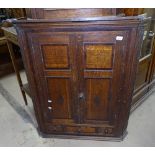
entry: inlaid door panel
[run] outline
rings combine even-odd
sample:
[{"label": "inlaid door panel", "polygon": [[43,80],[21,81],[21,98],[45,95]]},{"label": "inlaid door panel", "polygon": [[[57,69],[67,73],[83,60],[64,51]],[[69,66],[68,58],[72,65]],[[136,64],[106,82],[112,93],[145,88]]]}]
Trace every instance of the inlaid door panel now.
[{"label": "inlaid door panel", "polygon": [[69,62],[68,51],[68,47],[65,45],[45,45],[43,46],[42,47],[42,51],[45,65],[46,69],[55,68],[69,68]]},{"label": "inlaid door panel", "polygon": [[[81,123],[92,124],[100,124],[109,126],[110,125],[114,127],[116,119],[116,113],[118,113],[119,107],[119,103],[121,99],[120,93],[122,85],[122,78],[124,73],[125,59],[126,56],[125,47],[126,46],[125,41],[127,38],[125,31],[107,31],[105,32],[94,32],[81,35],[81,39],[78,40],[81,51],[80,53],[82,58],[81,63],[81,67],[80,74],[84,78],[80,78],[80,82],[79,99],[80,104],[83,108],[81,112]],[[123,39],[117,40],[118,36]]]},{"label": "inlaid door panel", "polygon": [[88,69],[108,69],[112,68],[112,59],[113,61],[112,52],[112,46],[110,45],[85,45],[85,47],[86,55],[85,53],[86,58],[85,67]]},{"label": "inlaid door panel", "polygon": [[74,119],[76,114],[76,107],[75,109],[77,99],[76,85],[76,74],[75,53],[76,49],[75,48],[74,38],[72,35],[61,33],[52,33],[47,33],[39,34],[32,34],[29,36],[32,42],[33,47],[32,47],[36,73],[37,84],[39,92],[40,100],[42,105],[43,111],[44,122],[48,124],[50,123],[54,125],[55,124],[67,124],[74,123]]}]

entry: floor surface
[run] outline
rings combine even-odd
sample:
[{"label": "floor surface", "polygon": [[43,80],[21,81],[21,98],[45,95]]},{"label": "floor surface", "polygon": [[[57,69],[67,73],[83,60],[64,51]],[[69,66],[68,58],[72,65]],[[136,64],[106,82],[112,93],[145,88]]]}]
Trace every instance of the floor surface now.
[{"label": "floor surface", "polygon": [[[15,73],[0,79],[0,146],[53,146],[57,147],[62,146],[66,146],[70,147],[77,146],[85,147],[83,146],[99,147],[122,146],[120,147],[127,146],[155,146],[155,92],[136,110],[131,115],[129,120],[128,129],[128,134],[122,142],[109,142],[105,141],[83,140],[64,139],[48,138],[43,138],[39,136],[36,130],[37,125],[34,114],[32,102],[28,96],[28,106],[25,105],[16,80]],[[26,81],[25,71],[22,71],[21,74],[23,82],[27,82]]]}]

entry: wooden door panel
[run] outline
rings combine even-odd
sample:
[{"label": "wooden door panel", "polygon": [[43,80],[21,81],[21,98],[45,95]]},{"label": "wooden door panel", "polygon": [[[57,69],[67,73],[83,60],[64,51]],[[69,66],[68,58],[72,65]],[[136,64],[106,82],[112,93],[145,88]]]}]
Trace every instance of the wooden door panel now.
[{"label": "wooden door panel", "polygon": [[110,86],[110,80],[108,79],[87,79],[85,80],[86,84],[86,99],[87,97],[86,104],[87,108],[86,109],[86,120],[94,120],[99,121],[97,120],[107,121],[108,119],[108,102]]},{"label": "wooden door panel", "polygon": [[45,67],[48,68],[57,68],[55,69],[62,68],[69,68],[69,61],[68,50],[68,46],[66,45],[56,45],[52,44],[54,45],[46,45],[42,46],[42,51],[44,59]]},{"label": "wooden door panel", "polygon": [[85,52],[86,50],[85,56],[86,61],[85,68],[90,69],[108,69],[112,68],[112,46],[110,45],[102,45],[98,44],[100,45],[85,45]]},{"label": "wooden door panel", "polygon": [[[126,55],[125,50],[126,45],[125,42],[127,38],[125,31],[107,31],[103,32],[98,32],[83,34],[81,41],[79,41],[82,50],[81,55],[82,59],[81,64],[81,71],[79,75],[84,76],[80,80],[80,87],[79,94],[83,93],[84,96],[82,100],[81,97],[79,101],[83,109],[81,120],[82,123],[91,124],[100,124],[113,127],[115,126],[116,118],[116,113],[118,113],[119,108],[118,106],[121,99],[120,92],[122,88],[123,76],[125,64],[125,59]],[[115,37],[120,36],[125,39],[117,41]]]},{"label": "wooden door panel", "polygon": [[75,104],[77,99],[75,99],[76,87],[73,86],[75,82],[76,78],[75,61],[75,46],[73,40],[69,34],[45,32],[46,33],[36,33],[29,35],[30,39],[33,43],[32,42],[33,48],[32,46],[34,62],[35,66],[38,89],[39,90],[41,103],[43,108],[45,123],[58,124],[56,125],[65,124],[69,124],[74,122],[74,118],[76,113]]},{"label": "wooden door panel", "polygon": [[48,85],[49,97],[51,99],[51,103],[48,104],[52,107],[51,111],[51,115],[52,119],[71,119],[72,114],[71,113],[71,105],[72,103],[71,98],[72,98],[70,94],[71,94],[70,90],[71,88],[70,83],[70,79],[60,78],[47,78],[48,82],[47,80]]}]

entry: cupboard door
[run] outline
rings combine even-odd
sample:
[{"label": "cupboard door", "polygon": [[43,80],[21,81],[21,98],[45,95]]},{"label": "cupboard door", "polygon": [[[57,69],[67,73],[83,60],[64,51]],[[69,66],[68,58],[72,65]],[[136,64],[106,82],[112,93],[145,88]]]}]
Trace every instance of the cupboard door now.
[{"label": "cupboard door", "polygon": [[37,80],[37,84],[39,92],[38,92],[41,103],[42,109],[44,110],[40,109],[40,114],[43,110],[43,114],[45,126],[52,125],[57,125],[70,124],[74,123],[74,119],[77,117],[76,108],[75,109],[77,99],[75,94],[77,94],[76,89],[76,74],[75,53],[74,36],[68,34],[60,33],[44,33],[39,33],[31,34],[29,37],[32,43],[33,57],[35,71],[35,75]]},{"label": "cupboard door", "polygon": [[123,84],[126,50],[125,50],[127,39],[127,33],[124,31],[106,31],[104,32],[96,32],[84,33],[78,36],[78,40],[80,55],[82,59],[79,60],[79,64],[81,64],[79,74],[81,77],[79,78],[80,82],[79,91],[79,102],[81,107],[81,112],[80,117],[81,123],[86,124],[92,124],[100,126],[108,126],[115,127],[115,125],[120,106],[121,98],[121,92]]}]

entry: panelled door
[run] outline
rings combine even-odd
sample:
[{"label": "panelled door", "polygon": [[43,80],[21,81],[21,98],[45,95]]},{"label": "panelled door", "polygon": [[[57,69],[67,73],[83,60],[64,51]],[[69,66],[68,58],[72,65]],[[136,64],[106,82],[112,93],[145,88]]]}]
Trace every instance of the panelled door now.
[{"label": "panelled door", "polygon": [[67,124],[74,123],[77,114],[76,110],[77,100],[77,85],[76,83],[77,79],[76,58],[75,56],[76,48],[74,40],[75,40],[73,36],[68,34],[62,33],[54,33],[48,32],[50,33],[41,33],[43,34],[38,33],[32,34],[29,36],[32,43],[33,57],[34,64],[36,73],[35,74],[38,88],[39,92],[40,102],[43,109],[43,114],[45,126],[49,124]]},{"label": "panelled door", "polygon": [[107,31],[103,32],[90,32],[84,33],[80,35],[77,40],[78,44],[80,57],[79,64],[80,65],[79,74],[81,77],[79,78],[80,82],[79,91],[79,103],[81,107],[80,114],[80,120],[82,124],[102,125],[115,127],[115,123],[116,123],[119,111],[121,99],[122,89],[123,83],[126,52],[127,33],[124,31]]},{"label": "panelled door", "polygon": [[[64,131],[61,126],[61,132],[65,131],[67,133],[89,134],[87,132],[96,135],[97,131],[102,133],[102,130],[96,130],[99,128],[104,126],[109,127],[109,135],[113,132],[113,128],[115,128],[116,121],[118,121],[118,115],[120,107],[123,80],[125,71],[124,69],[125,65],[126,51],[125,49],[127,40],[126,31],[102,31],[100,32],[80,32],[72,34],[72,33],[55,32],[45,33],[32,33],[29,37],[32,52],[33,61],[35,69],[35,76],[39,93],[40,105],[43,110],[41,110],[44,119],[44,123],[47,129],[51,128],[56,125],[63,125]],[[79,129],[80,124],[83,128]],[[55,131],[59,131],[58,127]],[[90,128],[95,126],[97,128]]]}]

